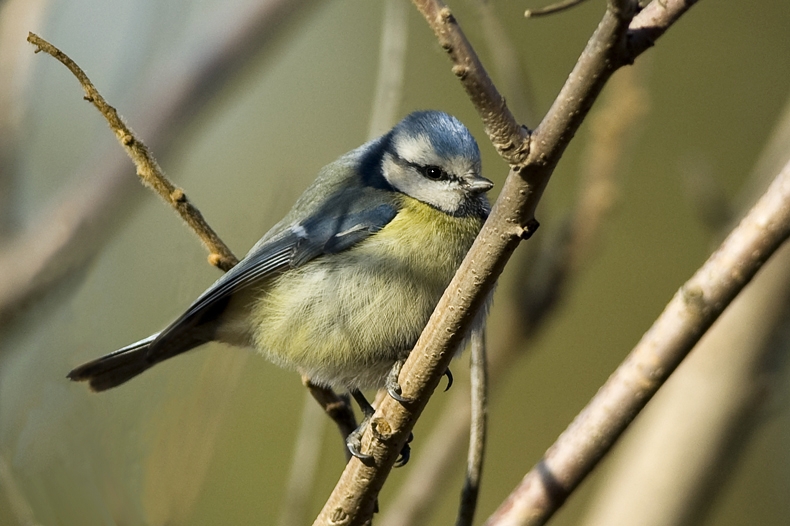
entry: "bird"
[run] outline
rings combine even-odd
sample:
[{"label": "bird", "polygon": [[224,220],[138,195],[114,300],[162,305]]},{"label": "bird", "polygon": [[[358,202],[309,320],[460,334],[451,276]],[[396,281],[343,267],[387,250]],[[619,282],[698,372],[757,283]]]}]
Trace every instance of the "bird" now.
[{"label": "bird", "polygon": [[72,369],[68,374],[70,380],[87,382],[91,390],[98,392],[119,386],[161,362],[212,341],[254,349],[275,364],[299,372],[313,384],[352,393],[366,418],[347,441],[352,455],[365,458],[359,450],[361,433],[373,410],[360,390],[385,387],[395,399],[401,396],[396,376],[491,210],[486,194],[494,184],[482,176],[480,150],[473,136],[457,118],[437,110],[412,112],[385,134],[349,152],[322,168],[288,213],[253,246],[243,259],[201,294],[176,320],[158,333]]}]

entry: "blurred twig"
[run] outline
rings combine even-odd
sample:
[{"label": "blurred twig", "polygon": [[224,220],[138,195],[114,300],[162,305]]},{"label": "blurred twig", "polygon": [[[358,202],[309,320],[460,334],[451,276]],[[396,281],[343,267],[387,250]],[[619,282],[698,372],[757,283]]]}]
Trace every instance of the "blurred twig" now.
[{"label": "blurred twig", "polygon": [[544,524],[607,452],[635,417],[723,311],[790,234],[790,163],[788,163],[754,207],[701,268],[683,285],[639,343],[592,400],[486,523],[490,525],[533,525]]},{"label": "blurred twig", "polygon": [[387,132],[394,125],[403,90],[406,50],[408,39],[408,6],[404,0],[387,0],[384,5],[384,16],[380,47],[377,78],[370,119],[368,138],[372,139]]},{"label": "blurred twig", "polygon": [[33,510],[22,492],[17,486],[16,480],[4,455],[0,453],[0,484],[7,499],[12,511],[20,526],[38,526]]},{"label": "blurred twig", "polygon": [[524,16],[527,18],[533,18],[558,13],[576,6],[587,0],[563,0],[561,1],[541,8],[526,10]]},{"label": "blurred twig", "polygon": [[486,343],[485,330],[482,328],[473,330],[471,340],[471,377],[470,381],[471,391],[471,423],[466,475],[461,497],[456,526],[471,526],[474,519],[482,476],[486,444],[487,424],[487,403],[488,389]]},{"label": "blurred twig", "polygon": [[29,81],[31,58],[29,53],[23,52],[22,47],[26,45],[20,37],[20,28],[37,27],[45,14],[48,2],[44,0],[10,0],[0,5],[0,69],[3,73],[0,77],[0,243],[4,242],[15,230],[20,219],[17,215],[20,211],[15,204],[19,176],[18,166],[19,130],[27,108],[22,95]]},{"label": "blurred twig", "polygon": [[522,60],[504,25],[496,14],[492,2],[484,0],[473,0],[480,14],[480,21],[485,41],[493,66],[494,76],[500,79],[499,84],[507,98],[508,104],[516,117],[528,125],[534,125],[537,118],[537,107],[530,80],[527,70],[522,64]]},{"label": "blurred twig", "polygon": [[278,526],[299,526],[305,524],[307,517],[307,504],[311,495],[315,479],[315,475],[320,456],[324,425],[326,421],[324,413],[321,409],[322,405],[316,404],[309,390],[306,395],[300,424],[293,451],[293,458],[278,521]]},{"label": "blurred twig", "polygon": [[[395,122],[402,94],[408,33],[408,15],[407,4],[402,0],[387,0],[384,7],[383,26],[381,34],[378,71],[369,125],[368,139],[372,139],[388,131]],[[280,525],[304,524],[305,520],[306,505],[309,494],[306,488],[311,487],[320,441],[315,440],[323,426],[323,419],[319,423],[318,412],[306,409],[302,419],[294,450],[290,481],[280,518]],[[332,390],[312,384],[307,377],[302,377],[310,395],[336,424],[342,438],[342,447],[347,460],[351,457],[345,440],[357,425],[349,399],[338,395]]]}]

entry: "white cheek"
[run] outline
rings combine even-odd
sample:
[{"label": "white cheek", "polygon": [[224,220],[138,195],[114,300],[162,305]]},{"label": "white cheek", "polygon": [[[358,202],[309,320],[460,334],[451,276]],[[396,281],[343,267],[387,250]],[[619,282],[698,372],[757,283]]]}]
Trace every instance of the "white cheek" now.
[{"label": "white cheek", "polygon": [[411,197],[449,213],[455,213],[463,202],[462,190],[445,181],[431,181],[396,164],[390,156],[385,156],[383,164],[384,175],[388,182],[399,191]]}]

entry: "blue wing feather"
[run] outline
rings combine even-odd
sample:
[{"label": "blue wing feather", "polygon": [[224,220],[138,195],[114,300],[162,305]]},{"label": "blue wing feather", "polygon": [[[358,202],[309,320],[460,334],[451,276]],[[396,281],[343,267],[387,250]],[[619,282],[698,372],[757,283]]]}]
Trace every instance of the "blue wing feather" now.
[{"label": "blue wing feather", "polygon": [[[214,330],[209,324],[222,313],[235,292],[262,282],[289,268],[296,268],[322,255],[338,253],[348,249],[381,229],[395,217],[397,210],[392,194],[375,189],[362,187],[354,196],[341,192],[328,200],[306,219],[289,227],[278,225],[280,231],[264,238],[264,242],[255,246],[238,264],[219,279],[208,289],[176,320],[158,335],[149,348],[148,357],[153,358],[171,347],[172,341],[189,335],[190,340],[182,345],[191,347],[212,339]],[[196,326],[208,324],[205,331],[196,330]]]}]

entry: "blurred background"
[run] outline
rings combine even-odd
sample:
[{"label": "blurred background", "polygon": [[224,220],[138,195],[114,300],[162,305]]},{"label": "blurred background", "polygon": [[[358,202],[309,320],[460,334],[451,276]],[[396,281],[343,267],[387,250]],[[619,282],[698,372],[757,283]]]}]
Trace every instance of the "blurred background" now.
[{"label": "blurred background", "polygon": [[[281,370],[247,351],[212,345],[172,360],[116,390],[96,395],[64,378],[73,366],[159,331],[219,276],[197,239],[153,193],[142,187],[99,113],[82,99],[81,87],[65,68],[24,41],[32,30],[68,53],[153,150],[163,168],[239,257],[284,214],[321,167],[415,109],[443,109],[464,121],[481,143],[485,175],[501,186],[508,169],[488,142],[479,120],[425,22],[408,2],[306,1],[6,0],[0,3],[0,525],[139,524],[301,524],[313,521],[345,464],[337,430],[314,411],[297,374]],[[564,156],[538,210],[541,231],[519,249],[500,281],[487,333],[496,365],[491,375],[490,437],[477,523],[493,511],[619,364],[677,290],[789,158],[790,4],[781,0],[753,3],[724,0],[700,2],[631,67],[617,73]],[[775,265],[766,283],[715,328],[721,335],[695,351],[609,456],[560,511],[551,524],[782,524],[790,514],[790,409],[787,377],[787,264]],[[520,121],[534,128],[555,97],[604,11],[602,0],[547,18],[524,20],[523,9],[541,7],[535,2],[456,0],[449,4]],[[381,524],[448,524],[454,517],[463,480],[464,436],[446,423],[468,391],[468,353],[455,362],[456,387],[435,395],[415,430],[412,463],[392,473],[380,498]],[[418,487],[429,450],[451,454],[423,509],[402,491]],[[381,71],[395,75],[392,112],[372,121]],[[299,453],[306,479],[290,478],[294,447],[299,431],[318,442]]]}]

